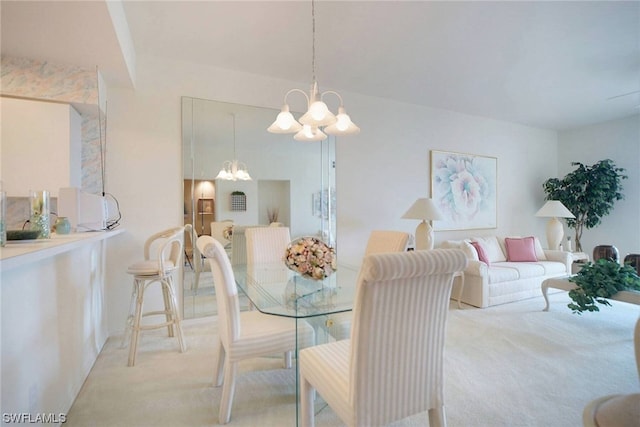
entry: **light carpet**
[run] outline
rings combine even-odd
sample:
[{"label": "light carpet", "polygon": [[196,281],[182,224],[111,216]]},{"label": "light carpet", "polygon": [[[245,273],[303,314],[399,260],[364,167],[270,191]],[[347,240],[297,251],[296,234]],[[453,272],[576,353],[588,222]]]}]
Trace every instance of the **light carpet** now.
[{"label": "light carpet", "polygon": [[[575,315],[565,305],[570,301],[566,293],[550,294],[551,312],[542,312],[545,303],[541,297],[485,309],[465,306],[461,311],[452,303],[449,318],[445,359],[445,406],[448,427],[465,426],[557,426],[582,426],[582,409],[593,399],[609,394],[638,393],[640,389],[633,348],[633,328],[640,313],[639,306],[612,301],[612,307],[602,307],[600,312]],[[135,367],[126,367],[128,349],[119,348],[120,337],[109,338],[67,417],[67,426],[216,426],[221,389],[212,386],[214,337],[216,333],[216,318],[212,317],[184,322],[188,351],[180,354],[176,340],[162,335],[162,330],[143,333]],[[291,426],[295,424],[295,372],[281,368],[282,358],[275,357],[255,359],[241,364],[230,426]],[[316,416],[316,426],[343,426],[328,406]],[[393,424],[397,427],[428,425],[427,414],[421,414]]]}]

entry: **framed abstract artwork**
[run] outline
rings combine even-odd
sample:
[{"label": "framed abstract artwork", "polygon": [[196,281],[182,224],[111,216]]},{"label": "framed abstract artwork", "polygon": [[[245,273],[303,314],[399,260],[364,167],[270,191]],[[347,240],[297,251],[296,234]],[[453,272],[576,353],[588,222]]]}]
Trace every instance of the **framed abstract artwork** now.
[{"label": "framed abstract artwork", "polygon": [[435,230],[452,230],[497,228],[497,158],[468,154],[431,150],[431,190],[432,198],[443,215],[444,219],[432,222]]}]

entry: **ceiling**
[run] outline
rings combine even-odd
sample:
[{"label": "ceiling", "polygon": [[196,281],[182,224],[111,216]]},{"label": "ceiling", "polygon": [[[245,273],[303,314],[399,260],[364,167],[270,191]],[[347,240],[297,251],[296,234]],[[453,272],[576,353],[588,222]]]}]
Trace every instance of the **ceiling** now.
[{"label": "ceiling", "polygon": [[[514,122],[537,127],[561,130],[638,114],[640,102],[640,1],[560,2],[533,2],[329,1],[317,0],[315,6],[316,28],[316,76],[321,89],[351,92]],[[311,2],[307,1],[122,1],[135,54],[161,56],[300,82],[300,88],[307,88],[312,78],[312,39]],[[113,20],[104,1],[0,1],[2,20],[1,46],[3,54],[99,68],[109,85],[132,85],[134,80],[120,47],[126,40],[114,28]],[[357,110],[349,113],[357,121]]]}]

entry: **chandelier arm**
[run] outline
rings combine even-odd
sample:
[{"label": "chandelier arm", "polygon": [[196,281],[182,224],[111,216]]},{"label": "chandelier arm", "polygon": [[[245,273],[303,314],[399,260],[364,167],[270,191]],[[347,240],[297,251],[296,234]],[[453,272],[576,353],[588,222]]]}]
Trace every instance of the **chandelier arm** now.
[{"label": "chandelier arm", "polygon": [[334,91],[324,91],[326,92],[322,92],[320,96],[320,100],[322,100],[323,99],[325,95],[330,94],[337,96],[340,102],[340,107],[343,107],[343,100],[340,94]]},{"label": "chandelier arm", "polygon": [[307,108],[309,107],[310,103],[311,102],[309,97],[304,91],[300,89],[295,88],[290,90],[285,94],[284,99],[284,104],[287,104],[288,106],[287,99],[288,97],[291,93],[296,92],[301,93],[305,98],[307,102]]}]

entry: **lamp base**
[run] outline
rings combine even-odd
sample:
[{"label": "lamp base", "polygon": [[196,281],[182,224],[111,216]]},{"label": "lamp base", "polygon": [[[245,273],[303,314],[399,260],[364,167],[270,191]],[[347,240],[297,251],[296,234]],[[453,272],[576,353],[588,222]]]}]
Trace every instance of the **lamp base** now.
[{"label": "lamp base", "polygon": [[564,232],[562,224],[557,218],[553,217],[548,222],[546,228],[546,233],[548,248],[552,250],[559,250],[560,244],[564,235]]},{"label": "lamp base", "polygon": [[415,238],[415,250],[430,250],[434,248],[434,236],[433,229],[429,223],[424,220],[416,227]]}]

